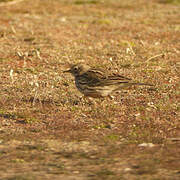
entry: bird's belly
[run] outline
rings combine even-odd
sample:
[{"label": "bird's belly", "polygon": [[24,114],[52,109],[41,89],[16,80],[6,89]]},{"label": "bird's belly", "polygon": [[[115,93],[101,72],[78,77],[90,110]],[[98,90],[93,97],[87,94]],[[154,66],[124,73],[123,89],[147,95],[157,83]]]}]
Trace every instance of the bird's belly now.
[{"label": "bird's belly", "polygon": [[101,87],[97,87],[96,90],[99,94],[100,93],[102,97],[108,96],[108,95],[112,93],[113,89],[112,87],[108,86],[105,86]]},{"label": "bird's belly", "polygon": [[97,97],[103,97],[107,96],[113,92],[116,88],[117,87],[113,85],[103,86],[88,86],[88,82],[87,84],[85,83],[80,84],[77,79],[76,81],[75,79],[75,83],[77,88],[80,92],[86,96]]}]

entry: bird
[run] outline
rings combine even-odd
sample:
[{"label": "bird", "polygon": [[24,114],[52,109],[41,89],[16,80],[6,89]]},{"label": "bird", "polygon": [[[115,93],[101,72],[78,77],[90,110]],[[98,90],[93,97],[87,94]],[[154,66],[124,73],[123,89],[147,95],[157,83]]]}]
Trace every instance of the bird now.
[{"label": "bird", "polygon": [[102,98],[106,97],[107,96],[111,97],[111,94],[115,92],[119,91],[127,87],[135,85],[142,85],[153,86],[153,85],[146,83],[141,83],[132,81],[132,79],[123,76],[115,73],[110,74],[105,71],[95,68],[83,63],[76,63],[78,64],[71,65],[70,69],[63,71],[65,73],[70,73],[74,76],[75,80],[75,84],[77,88],[85,97]]}]

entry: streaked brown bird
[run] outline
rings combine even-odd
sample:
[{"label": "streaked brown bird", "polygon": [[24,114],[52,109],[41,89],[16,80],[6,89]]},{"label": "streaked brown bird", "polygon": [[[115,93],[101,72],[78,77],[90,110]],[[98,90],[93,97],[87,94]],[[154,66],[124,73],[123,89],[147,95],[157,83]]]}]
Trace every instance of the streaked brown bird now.
[{"label": "streaked brown bird", "polygon": [[91,68],[90,66],[80,63],[77,64],[73,65],[72,65],[70,69],[63,72],[67,72],[72,74],[75,78],[75,83],[77,88],[80,92],[86,96],[88,96],[96,98],[108,96],[114,92],[120,91],[122,89],[129,86],[136,85],[144,85],[153,86],[150,84],[133,82],[132,79],[116,74],[109,75],[101,70],[95,68]]}]

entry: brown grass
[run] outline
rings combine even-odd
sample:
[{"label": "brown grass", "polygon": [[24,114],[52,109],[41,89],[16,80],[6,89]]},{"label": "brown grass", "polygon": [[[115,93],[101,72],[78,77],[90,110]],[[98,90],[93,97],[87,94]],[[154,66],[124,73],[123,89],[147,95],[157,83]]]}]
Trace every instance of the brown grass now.
[{"label": "brown grass", "polygon": [[[179,38],[180,34],[179,17],[180,10],[179,1],[150,1],[140,0],[136,1],[130,0],[124,1],[106,0],[102,1],[92,0],[51,0],[34,0],[28,1],[26,0],[18,3],[0,6],[0,87],[0,179],[100,179],[179,179],[180,130],[179,113],[179,61],[180,47]],[[116,72],[141,82],[148,82],[155,85],[155,88],[141,87],[134,87],[115,94],[113,100],[105,99],[95,99],[91,102],[85,101],[75,87],[72,76],[61,73],[68,67],[68,63],[82,62]],[[139,147],[140,143],[153,143],[155,147]]]}]

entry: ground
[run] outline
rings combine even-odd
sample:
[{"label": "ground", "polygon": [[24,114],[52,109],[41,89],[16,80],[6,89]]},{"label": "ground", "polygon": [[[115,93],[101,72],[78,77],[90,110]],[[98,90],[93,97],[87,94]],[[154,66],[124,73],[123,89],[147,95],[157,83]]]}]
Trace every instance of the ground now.
[{"label": "ground", "polygon": [[[180,142],[179,97],[180,40],[180,0],[125,0],[37,0],[7,1],[0,0],[0,7],[0,112],[0,179],[7,180],[64,179],[68,180],[101,179],[148,179],[152,180],[167,179],[173,180],[180,179]],[[129,77],[136,81],[153,84],[153,87],[143,86],[129,88],[113,95],[113,99],[84,99],[75,86],[73,76],[63,73],[69,66],[69,64],[81,62]]]}]

